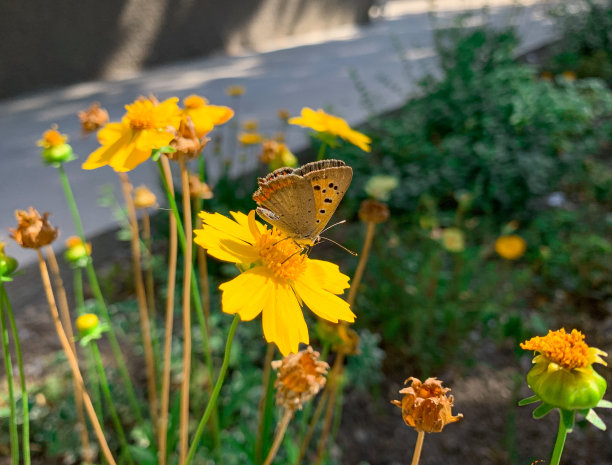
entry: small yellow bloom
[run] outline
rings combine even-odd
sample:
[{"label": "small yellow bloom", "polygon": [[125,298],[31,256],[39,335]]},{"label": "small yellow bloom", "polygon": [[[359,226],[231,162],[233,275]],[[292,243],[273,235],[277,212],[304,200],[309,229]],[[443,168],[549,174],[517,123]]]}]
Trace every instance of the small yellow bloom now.
[{"label": "small yellow bloom", "polygon": [[154,193],[145,186],[142,185],[134,189],[133,195],[135,208],[140,209],[144,209],[154,207],[157,203],[156,197]]},{"label": "small yellow bloom", "polygon": [[66,245],[67,249],[65,253],[65,257],[68,262],[72,265],[79,267],[85,266],[91,254],[92,250],[91,243],[83,243],[79,237],[75,236],[70,236],[66,241]]},{"label": "small yellow bloom", "polygon": [[96,315],[91,313],[87,313],[82,315],[77,318],[76,322],[76,326],[79,331],[83,333],[88,333],[97,327],[99,323],[99,319]]},{"label": "small yellow bloom", "polygon": [[67,143],[68,139],[67,135],[61,134],[57,131],[57,126],[53,125],[50,129],[44,132],[42,138],[37,143],[37,145],[43,148],[41,154],[44,162],[52,165],[59,164],[73,160],[74,158],[72,147]]},{"label": "small yellow bloom", "polygon": [[150,158],[152,150],[166,146],[172,141],[181,119],[181,113],[177,104],[178,98],[170,98],[159,104],[148,99],[140,99],[125,107],[127,112],[120,123],[109,123],[98,132],[98,140],[102,146],[91,154],[88,159],[83,165],[83,169],[89,170],[108,165],[118,172],[130,171],[143,162]]},{"label": "small yellow bloom", "polygon": [[245,131],[250,132],[254,132],[258,129],[259,125],[258,121],[255,119],[251,119],[244,121],[242,125]]},{"label": "small yellow bloom", "polygon": [[563,71],[562,76],[565,80],[569,82],[573,82],[575,81],[577,77],[575,72],[574,71],[566,70],[567,71]]},{"label": "small yellow bloom", "polygon": [[248,133],[242,132],[238,135],[238,139],[241,144],[246,146],[251,145],[255,145],[261,143],[263,139],[261,135],[262,134],[254,133]]},{"label": "small yellow bloom", "polygon": [[226,94],[231,97],[238,97],[243,95],[246,93],[246,89],[244,86],[240,85],[233,85],[226,88]]},{"label": "small yellow bloom", "polygon": [[367,136],[350,128],[348,124],[344,119],[325,113],[322,109],[318,109],[316,112],[310,108],[306,107],[302,109],[300,117],[294,117],[289,119],[288,123],[310,128],[317,132],[330,134],[333,136],[337,136],[362,149],[363,151],[370,152],[370,147],[371,139]]},{"label": "small yellow bloom", "polygon": [[37,143],[38,146],[46,148],[51,148],[59,146],[65,144],[68,140],[68,136],[64,134],[61,134],[58,132],[56,127],[52,127],[52,128],[44,132],[42,138]]},{"label": "small yellow bloom", "polygon": [[526,247],[526,241],[520,236],[514,234],[512,235],[505,235],[498,238],[495,243],[495,251],[503,258],[510,260],[515,260],[521,257],[525,253]]},{"label": "small yellow bloom", "polygon": [[447,251],[457,253],[465,251],[465,236],[462,230],[458,228],[454,227],[450,227],[443,230],[441,235],[442,245]]},{"label": "small yellow bloom", "polygon": [[275,228],[270,229],[255,220],[255,212],[251,211],[248,216],[241,213],[231,212],[233,220],[218,214],[200,212],[203,228],[195,231],[195,243],[206,249],[210,255],[218,259],[235,263],[243,272],[237,277],[219,287],[222,292],[222,308],[225,313],[234,314],[238,313],[243,321],[250,321],[261,313],[264,335],[267,341],[275,343],[283,355],[297,353],[300,343],[309,344],[308,329],[301,308],[303,303],[319,317],[336,323],[340,320],[353,322],[355,317],[348,303],[339,297],[349,285],[349,278],[340,272],[338,266],[329,262],[310,259],[294,241],[290,240]]},{"label": "small yellow bloom", "polygon": [[586,409],[595,407],[603,397],[607,386],[606,381],[591,367],[595,363],[607,365],[601,356],[608,356],[598,348],[588,346],[584,341],[584,335],[574,328],[569,334],[563,328],[557,331],[550,330],[546,336],[537,336],[520,344],[521,349],[539,352],[533,359],[534,366],[527,375],[527,380],[530,387],[539,398],[547,404],[567,410]]},{"label": "small yellow bloom", "polygon": [[191,95],[183,100],[185,107],[183,111],[183,116],[190,118],[194,126],[197,137],[201,139],[207,135],[216,126],[223,124],[231,119],[234,115],[234,111],[230,108],[225,106],[209,105],[205,98],[195,95]]}]

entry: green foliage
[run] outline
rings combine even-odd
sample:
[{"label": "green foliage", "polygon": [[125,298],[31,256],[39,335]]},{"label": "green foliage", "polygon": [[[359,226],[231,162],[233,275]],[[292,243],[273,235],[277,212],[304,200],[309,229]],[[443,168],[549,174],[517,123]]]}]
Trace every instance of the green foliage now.
[{"label": "green foliage", "polygon": [[365,182],[375,171],[400,176],[400,187],[394,191],[389,203],[394,211],[404,213],[414,211],[423,195],[428,195],[439,205],[454,206],[454,192],[465,191],[473,195],[475,208],[505,221],[508,217],[525,218],[535,209],[534,200],[560,186],[574,171],[580,171],[586,155],[596,153],[609,135],[609,126],[598,122],[612,114],[612,94],[598,81],[563,82],[558,85],[537,79],[534,69],[513,60],[516,38],[511,30],[499,31],[478,29],[444,31],[438,39],[442,77],[439,81],[431,77],[420,82],[420,96],[411,100],[393,114],[373,119],[370,124],[370,134],[373,139],[373,154],[369,157],[347,146],[339,155],[354,167],[356,174],[352,192],[360,196]]}]

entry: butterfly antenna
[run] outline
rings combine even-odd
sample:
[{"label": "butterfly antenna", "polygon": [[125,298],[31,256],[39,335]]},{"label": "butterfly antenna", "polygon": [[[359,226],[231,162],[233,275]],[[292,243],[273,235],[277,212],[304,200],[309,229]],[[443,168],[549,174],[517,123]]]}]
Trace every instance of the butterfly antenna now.
[{"label": "butterfly antenna", "polygon": [[321,233],[323,233],[328,230],[336,226],[346,223],[346,220],[342,220],[332,225],[326,227]]},{"label": "butterfly antenna", "polygon": [[358,256],[359,255],[355,252],[347,248],[339,243],[328,238],[319,236],[321,240],[325,240],[332,243],[336,245],[350,254],[354,256]]}]

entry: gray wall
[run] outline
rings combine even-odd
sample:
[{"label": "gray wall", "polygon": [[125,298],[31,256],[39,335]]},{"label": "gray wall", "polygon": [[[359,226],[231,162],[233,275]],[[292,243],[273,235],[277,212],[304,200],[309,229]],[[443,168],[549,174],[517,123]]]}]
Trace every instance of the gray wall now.
[{"label": "gray wall", "polygon": [[152,65],[204,55],[219,50],[233,51],[258,46],[268,40],[327,28],[338,25],[367,22],[367,11],[373,0],[20,0],[0,0],[0,98],[43,87],[55,86],[83,80],[121,77]]}]

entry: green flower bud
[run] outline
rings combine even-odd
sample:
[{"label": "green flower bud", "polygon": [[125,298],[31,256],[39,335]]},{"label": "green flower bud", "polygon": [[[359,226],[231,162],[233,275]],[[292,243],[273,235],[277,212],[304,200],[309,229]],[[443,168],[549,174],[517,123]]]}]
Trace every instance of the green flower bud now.
[{"label": "green flower bud", "polygon": [[43,138],[37,142],[39,146],[43,147],[41,154],[43,161],[47,164],[54,165],[64,163],[75,159],[71,146],[67,142],[67,136],[60,134],[55,126],[43,133]]},{"label": "green flower bud", "polygon": [[17,269],[18,265],[17,260],[12,257],[8,256],[4,253],[4,243],[0,242],[0,279],[4,277],[8,278]]}]

